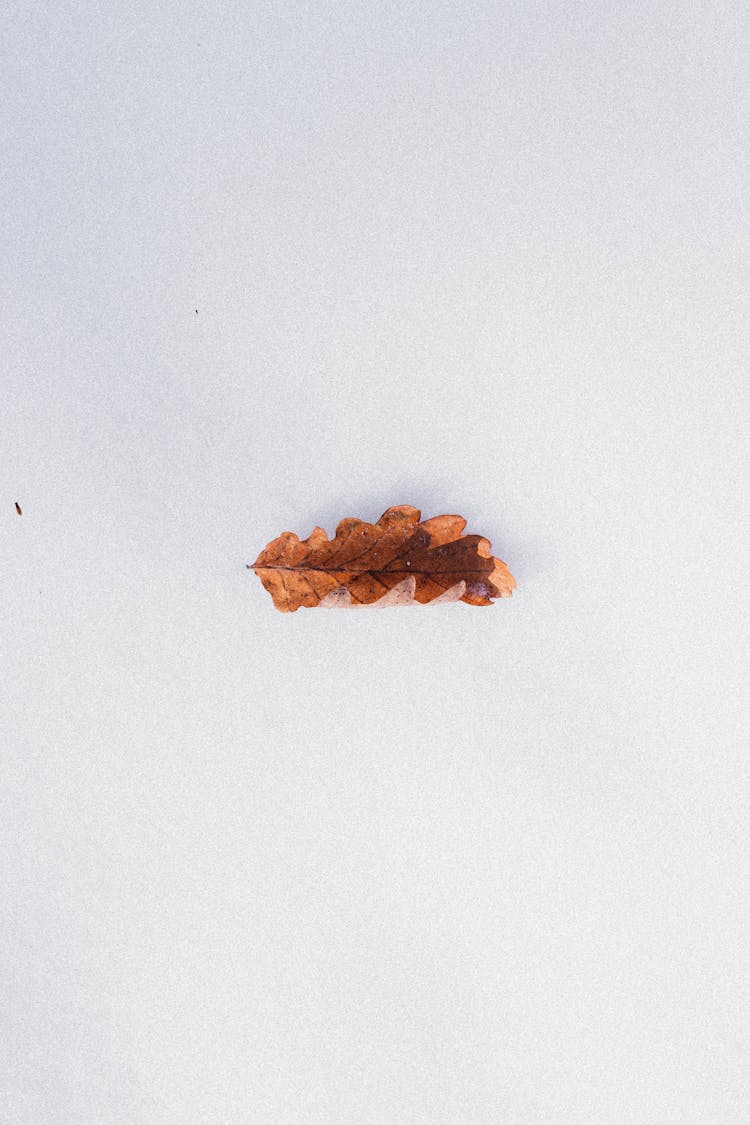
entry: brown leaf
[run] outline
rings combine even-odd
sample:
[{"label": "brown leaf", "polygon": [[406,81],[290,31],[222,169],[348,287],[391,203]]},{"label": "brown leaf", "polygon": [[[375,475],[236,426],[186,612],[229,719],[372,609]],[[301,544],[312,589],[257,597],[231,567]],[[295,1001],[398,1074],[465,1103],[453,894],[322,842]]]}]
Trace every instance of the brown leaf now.
[{"label": "brown leaf", "polygon": [[302,607],[324,607],[385,606],[460,601],[475,605],[490,605],[493,598],[509,596],[517,584],[503,562],[491,556],[489,541],[477,535],[461,535],[467,521],[456,515],[437,516],[420,523],[420,511],[406,504],[389,508],[374,525],[352,518],[341,520],[331,541],[318,526],[305,542],[289,531],[269,543],[252,566],[280,612],[290,612]]}]

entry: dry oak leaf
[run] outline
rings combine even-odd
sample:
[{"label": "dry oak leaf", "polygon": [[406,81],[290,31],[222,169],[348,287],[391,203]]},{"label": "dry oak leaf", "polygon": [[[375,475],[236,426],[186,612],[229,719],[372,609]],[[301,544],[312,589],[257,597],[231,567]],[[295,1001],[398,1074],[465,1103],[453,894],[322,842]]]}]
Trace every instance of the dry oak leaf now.
[{"label": "dry oak leaf", "polygon": [[509,596],[517,584],[504,563],[491,556],[489,540],[477,535],[461,535],[467,521],[456,515],[437,516],[420,523],[420,510],[407,505],[391,506],[374,525],[352,518],[341,520],[331,541],[319,526],[302,542],[295,533],[285,532],[268,544],[251,566],[272,598],[276,608],[285,613],[302,607],[325,607],[388,606],[459,601],[482,606],[490,605],[493,598]]}]

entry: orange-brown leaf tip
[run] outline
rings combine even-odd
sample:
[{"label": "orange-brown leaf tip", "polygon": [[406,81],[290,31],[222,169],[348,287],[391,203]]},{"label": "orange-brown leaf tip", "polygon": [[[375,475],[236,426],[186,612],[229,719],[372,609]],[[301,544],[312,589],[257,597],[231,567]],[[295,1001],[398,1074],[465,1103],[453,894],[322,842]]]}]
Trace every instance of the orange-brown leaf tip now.
[{"label": "orange-brown leaf tip", "polygon": [[308,539],[304,541],[306,546],[312,549],[317,549],[324,543],[328,542],[328,538],[325,531],[317,525],[313,530]]},{"label": "orange-brown leaf tip", "polygon": [[357,528],[362,525],[362,521],[358,519],[349,517],[340,521],[336,529],[336,538],[345,537]]},{"label": "orange-brown leaf tip", "polygon": [[437,546],[458,540],[466,525],[466,520],[460,516],[450,515],[433,517],[423,522],[421,526],[428,534],[431,545]]},{"label": "orange-brown leaf tip", "polygon": [[378,524],[385,525],[405,523],[417,525],[419,522],[421,514],[419,509],[413,507],[408,505],[397,505],[389,508],[384,512],[378,521]]},{"label": "orange-brown leaf tip", "polygon": [[497,559],[493,559],[494,564],[494,568],[490,575],[490,580],[499,597],[508,597],[512,595],[512,591],[516,588],[517,584],[513,576],[504,563]]}]

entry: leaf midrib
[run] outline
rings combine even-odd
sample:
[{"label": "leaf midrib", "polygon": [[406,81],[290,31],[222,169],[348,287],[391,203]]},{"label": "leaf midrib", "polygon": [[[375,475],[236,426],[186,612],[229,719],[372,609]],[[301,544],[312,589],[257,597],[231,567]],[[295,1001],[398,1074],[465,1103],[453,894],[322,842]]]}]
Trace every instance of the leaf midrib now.
[{"label": "leaf midrib", "polygon": [[[476,572],[469,567],[463,567],[456,569],[439,569],[435,568],[423,569],[412,567],[406,567],[391,569],[380,569],[371,567],[360,569],[351,567],[333,568],[323,566],[260,564],[248,568],[255,570],[271,570],[302,572],[309,571],[328,574],[396,574],[400,573],[433,575],[438,574],[463,574]],[[478,573],[484,574],[485,570]]]}]

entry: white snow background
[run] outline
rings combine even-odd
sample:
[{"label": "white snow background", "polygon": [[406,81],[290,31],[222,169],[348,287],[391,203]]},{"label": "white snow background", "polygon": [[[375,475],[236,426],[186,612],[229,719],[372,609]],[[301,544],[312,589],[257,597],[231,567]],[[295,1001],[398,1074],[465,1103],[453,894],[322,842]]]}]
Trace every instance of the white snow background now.
[{"label": "white snow background", "polygon": [[[748,764],[748,172],[747,28],[745,4],[464,3],[60,2],[7,5],[1,47],[2,427],[0,434],[0,910],[0,1120],[17,1125],[328,1125],[741,1125],[750,1099],[750,780]],[[246,564],[280,531],[333,530],[345,515],[372,520],[396,502],[465,516],[518,577],[518,593],[486,610],[457,605],[371,612],[277,611]]]}]

